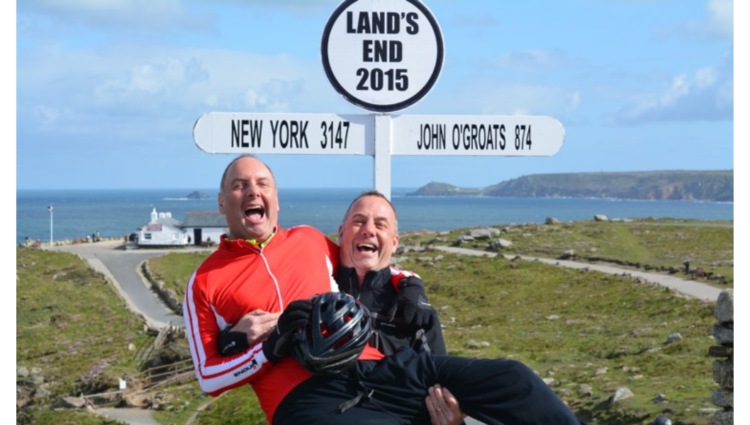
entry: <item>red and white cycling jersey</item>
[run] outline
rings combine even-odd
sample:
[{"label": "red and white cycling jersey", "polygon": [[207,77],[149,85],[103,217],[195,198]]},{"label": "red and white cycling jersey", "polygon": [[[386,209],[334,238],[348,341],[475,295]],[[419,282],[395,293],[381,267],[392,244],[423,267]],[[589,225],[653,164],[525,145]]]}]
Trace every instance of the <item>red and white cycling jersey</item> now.
[{"label": "red and white cycling jersey", "polygon": [[[291,302],[298,299],[306,299],[316,294],[339,290],[333,275],[338,266],[339,247],[315,228],[302,226],[286,230],[281,228],[262,249],[243,240],[229,240],[223,236],[217,251],[207,258],[193,275],[187,285],[183,308],[187,336],[197,377],[203,390],[211,396],[216,396],[227,390],[251,383],[270,424],[277,406],[292,389],[312,375],[290,357],[286,357],[274,365],[265,358],[262,349],[262,342],[235,356],[221,357],[218,350],[218,338],[221,331],[237,323],[244,314],[257,309],[269,312],[280,312]],[[384,356],[368,345],[359,359],[376,360]]]}]

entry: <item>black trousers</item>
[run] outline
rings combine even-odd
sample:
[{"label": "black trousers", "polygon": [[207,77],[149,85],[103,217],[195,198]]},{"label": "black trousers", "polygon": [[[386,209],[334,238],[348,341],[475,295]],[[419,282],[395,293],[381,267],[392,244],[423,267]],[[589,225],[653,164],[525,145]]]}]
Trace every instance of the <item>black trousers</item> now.
[{"label": "black trousers", "polygon": [[[273,421],[274,425],[349,424],[356,425],[379,424],[431,424],[425,402],[429,387],[437,383],[450,390],[458,400],[461,410],[471,417],[490,425],[577,425],[582,424],[549,387],[529,368],[519,361],[498,359],[475,359],[419,353],[409,349],[404,349],[379,361],[360,361],[356,373],[329,378],[316,376],[302,383],[286,396],[276,411]],[[360,402],[341,413],[340,406],[358,397]]]}]

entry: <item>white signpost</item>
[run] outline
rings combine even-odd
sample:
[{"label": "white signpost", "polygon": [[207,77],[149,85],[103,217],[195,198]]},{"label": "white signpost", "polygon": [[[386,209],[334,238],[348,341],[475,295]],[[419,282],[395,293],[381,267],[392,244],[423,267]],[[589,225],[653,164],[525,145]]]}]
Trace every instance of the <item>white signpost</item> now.
[{"label": "white signpost", "polygon": [[352,104],[374,112],[393,112],[411,106],[427,94],[436,82],[442,69],[444,54],[443,38],[438,23],[428,9],[417,0],[346,0],[334,11],[324,30],[321,46],[322,63],[327,76],[334,89]]},{"label": "white signpost", "polygon": [[462,155],[485,156],[491,155],[512,156],[551,156],[557,153],[562,146],[565,131],[559,121],[546,116],[453,116],[405,115],[392,118],[392,138],[398,142],[393,144],[391,154],[396,155]]},{"label": "white signpost", "polygon": [[194,139],[199,148],[210,153],[240,153],[247,152],[260,154],[373,155],[374,125],[370,116],[361,115],[307,114],[237,113],[208,113],[199,118],[193,129]]},{"label": "white signpost", "polygon": [[431,116],[387,115],[413,105],[429,92],[440,76],[444,55],[443,40],[439,25],[429,10],[419,0],[346,0],[334,11],[325,28],[321,45],[321,54],[324,70],[334,89],[352,104],[375,113],[366,115],[245,113],[209,113],[200,117],[194,125],[193,136],[198,147],[208,153],[301,154],[328,155],[368,155],[374,157],[374,188],[390,199],[391,191],[391,155],[551,156],[558,152],[564,142],[564,129],[558,120],[545,116]]}]

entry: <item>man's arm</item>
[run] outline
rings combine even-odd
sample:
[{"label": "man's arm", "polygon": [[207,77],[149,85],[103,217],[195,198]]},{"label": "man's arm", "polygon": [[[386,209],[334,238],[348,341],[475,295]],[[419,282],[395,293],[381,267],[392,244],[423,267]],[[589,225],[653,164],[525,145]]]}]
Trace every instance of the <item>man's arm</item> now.
[{"label": "man's arm", "polygon": [[391,282],[397,294],[390,309],[389,314],[391,321],[400,309],[401,315],[408,325],[415,329],[428,329],[433,325],[436,314],[429,302],[426,295],[424,284],[419,276],[415,273],[409,271],[401,270],[390,266]]},{"label": "man's arm", "polygon": [[183,315],[185,322],[187,339],[199,383],[203,391],[212,396],[216,396],[228,390],[251,382],[260,375],[272,365],[264,353],[262,343],[254,344],[242,353],[227,357],[222,357],[219,352],[218,341],[221,330],[219,323],[221,319],[210,304],[200,284],[200,280],[194,272],[187,286],[183,307]]},{"label": "man's arm", "polygon": [[232,327],[222,331],[219,340],[219,347],[220,355],[225,357],[243,352],[252,346],[266,339],[274,329],[281,313],[271,313],[260,310],[255,310],[246,314]]}]

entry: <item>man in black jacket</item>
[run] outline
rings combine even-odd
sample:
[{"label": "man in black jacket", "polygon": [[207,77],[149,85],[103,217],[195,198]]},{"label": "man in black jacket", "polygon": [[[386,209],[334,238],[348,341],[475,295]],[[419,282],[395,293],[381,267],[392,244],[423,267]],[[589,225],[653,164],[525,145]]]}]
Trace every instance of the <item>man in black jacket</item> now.
[{"label": "man in black jacket", "polygon": [[[455,399],[461,399],[461,409],[480,421],[493,424],[564,425],[582,424],[556,395],[529,367],[518,361],[503,359],[475,359],[441,355],[423,351],[418,353],[407,346],[380,360],[359,360],[354,375],[342,374],[332,377],[315,376],[294,388],[280,404],[274,417],[274,423],[310,423],[322,420],[328,423],[427,423],[427,419],[434,425],[450,425],[459,423],[463,416]],[[396,279],[399,283],[395,297],[387,291],[387,273],[391,274],[389,263],[398,245],[395,212],[387,199],[377,193],[366,193],[356,199],[349,209],[339,230],[340,262],[350,284],[356,284],[352,290],[371,295],[384,306],[388,304],[388,297],[393,298],[404,319],[419,322],[421,318],[433,318],[434,311],[425,300],[423,284],[410,279],[403,280],[396,271]],[[302,310],[282,312],[278,322],[292,323]],[[366,285],[377,280],[382,291],[368,292]],[[274,336],[290,334],[279,326]],[[440,385],[453,389],[455,397]],[[276,336],[276,344],[283,340]]]},{"label": "man in black jacket", "polygon": [[[439,319],[436,312],[428,302],[423,282],[417,274],[400,270],[390,265],[391,259],[398,246],[397,218],[395,208],[382,194],[376,191],[370,191],[362,194],[353,200],[346,212],[339,230],[340,264],[336,278],[340,291],[352,295],[368,308],[373,319],[373,331],[370,344],[387,356],[407,346],[417,352],[429,352],[440,355],[447,354]],[[244,333],[250,344],[267,337],[267,332],[274,327],[279,314],[256,311],[250,313],[231,329],[232,333],[225,333],[219,342],[221,353],[231,354],[230,348],[244,347],[244,341],[233,339]],[[461,423],[462,416],[455,398],[446,388],[437,385],[431,388],[426,403],[433,425],[448,425]]]}]

